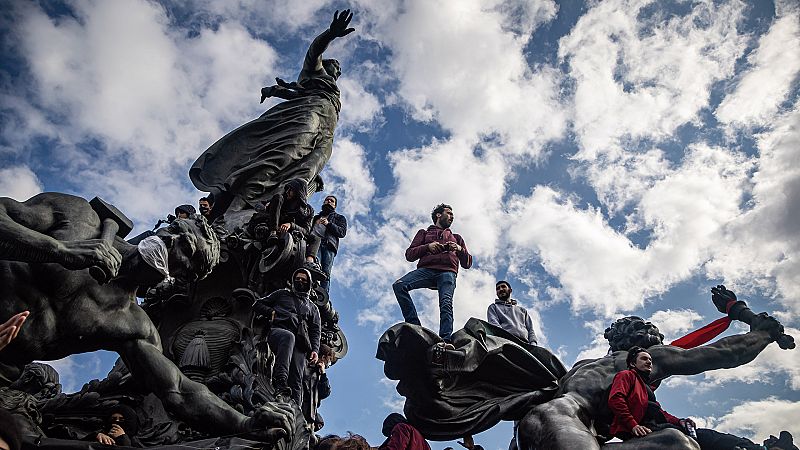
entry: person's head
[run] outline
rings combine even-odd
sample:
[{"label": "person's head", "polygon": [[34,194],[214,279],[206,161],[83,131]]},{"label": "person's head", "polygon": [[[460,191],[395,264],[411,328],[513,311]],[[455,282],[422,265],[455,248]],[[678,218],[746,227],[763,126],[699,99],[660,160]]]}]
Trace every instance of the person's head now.
[{"label": "person's head", "polygon": [[338,79],[341,74],[341,67],[339,61],[335,59],[323,59],[322,62],[323,67],[326,73],[335,79]]},{"label": "person's head", "polygon": [[336,450],[370,450],[370,446],[366,439],[362,436],[348,432],[348,436],[340,440],[338,444],[335,447]]},{"label": "person's head", "polygon": [[508,282],[504,280],[496,282],[496,292],[498,299],[505,301],[509,298],[512,292],[512,288]]},{"label": "person's head", "polygon": [[397,413],[390,413],[384,420],[382,426],[382,434],[387,437],[389,437],[393,429],[397,424],[402,423],[407,423],[407,419],[401,414]]},{"label": "person's head", "polygon": [[186,219],[178,219],[174,221],[167,227],[157,230],[156,234],[165,243],[168,253],[168,267],[171,276],[189,281],[195,281],[203,278],[209,274],[219,261],[220,255],[220,243],[215,233],[204,218],[197,213]]},{"label": "person's head", "polygon": [[284,186],[284,195],[286,199],[291,202],[298,201],[304,204],[307,202],[307,183],[300,179],[292,179],[287,182]]},{"label": "person's head", "polygon": [[206,217],[210,214],[211,210],[213,207],[213,203],[209,197],[201,197],[198,203],[199,209],[200,214]]},{"label": "person's head", "polygon": [[333,195],[329,195],[325,197],[325,198],[322,205],[323,209],[326,209],[335,210],[338,202],[337,198]]},{"label": "person's head", "polygon": [[15,417],[9,412],[4,409],[0,409],[0,450],[20,450],[22,443],[21,431],[22,427]]},{"label": "person's head", "polygon": [[111,409],[107,418],[107,427],[109,428],[115,424],[119,425],[125,432],[129,436],[135,436],[138,432],[138,417],[135,411],[131,408],[122,404],[118,404]]},{"label": "person's head", "polygon": [[652,358],[649,352],[645,349],[638,346],[634,346],[628,350],[628,353],[626,359],[626,364],[629,369],[635,369],[641,372],[649,374],[652,370]]},{"label": "person's head", "polygon": [[321,438],[316,447],[316,450],[334,450],[339,442],[343,439],[336,435],[328,435]]},{"label": "person's head", "polygon": [[649,322],[645,322],[642,318],[635,316],[629,316],[616,320],[610,327],[605,330],[604,337],[608,340],[612,352],[621,351],[626,351],[635,346],[646,348],[656,345],[662,344],[664,336],[661,334],[656,326]]},{"label": "person's head", "polygon": [[196,213],[195,208],[191,205],[185,204],[179,206],[175,208],[175,216],[180,219],[188,219],[191,215]]},{"label": "person's head", "polygon": [[431,214],[431,218],[434,224],[442,228],[448,228],[452,224],[454,217],[451,206],[443,203],[436,206],[433,210]]},{"label": "person's head", "polygon": [[332,365],[336,361],[336,357],[334,352],[331,347],[325,344],[320,344],[319,355],[319,359],[328,366]]},{"label": "person's head", "polygon": [[309,295],[311,288],[311,277],[310,273],[307,269],[303,268],[299,268],[293,273],[292,278],[292,289],[295,293],[303,295]]}]

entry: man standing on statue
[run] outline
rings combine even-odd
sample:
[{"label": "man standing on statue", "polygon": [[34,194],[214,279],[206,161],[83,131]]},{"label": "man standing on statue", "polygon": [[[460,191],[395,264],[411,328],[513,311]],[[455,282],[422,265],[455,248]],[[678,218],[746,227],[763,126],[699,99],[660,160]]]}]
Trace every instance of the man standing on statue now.
[{"label": "man standing on statue", "polygon": [[313,219],[313,228],[312,233],[321,237],[321,241],[319,251],[319,259],[322,272],[328,277],[319,283],[327,291],[329,291],[330,279],[331,272],[335,257],[338,251],[339,244],[339,240],[345,237],[347,230],[347,221],[344,216],[335,212],[338,201],[334,195],[329,195],[325,197],[321,210]]},{"label": "man standing on statue", "polygon": [[533,322],[527,310],[523,307],[518,305],[516,300],[511,297],[512,289],[509,283],[504,280],[496,282],[496,288],[497,298],[494,303],[489,306],[487,312],[487,321],[492,324],[504,329],[513,335],[532,345],[537,345],[537,339],[533,327]]},{"label": "man standing on statue", "polygon": [[459,265],[468,270],[472,265],[472,258],[461,235],[451,233],[450,227],[454,219],[454,214],[450,205],[442,203],[436,206],[431,213],[431,218],[434,223],[427,228],[419,230],[404,255],[409,262],[418,261],[417,268],[394,282],[393,289],[402,312],[405,322],[421,325],[415,306],[409,292],[421,288],[433,288],[438,290],[440,315],[439,335],[445,342],[446,346],[452,348],[450,340],[453,329],[453,313],[452,304]]}]

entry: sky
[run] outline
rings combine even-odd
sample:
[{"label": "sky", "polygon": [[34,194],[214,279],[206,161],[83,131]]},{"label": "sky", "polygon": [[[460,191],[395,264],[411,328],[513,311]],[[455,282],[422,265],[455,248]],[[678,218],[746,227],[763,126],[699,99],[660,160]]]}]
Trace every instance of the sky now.
[{"label": "sky", "polygon": [[[259,105],[260,88],[279,78],[296,79],[309,42],[329,24],[335,9],[353,8],[355,33],[334,42],[324,56],[341,60],[342,110],[331,159],[322,174],[327,192],[337,195],[350,227],[334,266],[331,296],[350,344],[350,353],[329,370],[334,392],[321,407],[328,434],[359,433],[378,446],[382,419],[403,404],[375,355],[377,339],[386,328],[402,319],[391,289],[392,282],[415,267],[402,256],[415,231],[428,226],[432,207],[444,201],[454,207],[453,231],[463,236],[476,264],[459,273],[454,300],[456,328],[472,317],[484,318],[498,279],[509,279],[516,299],[531,312],[540,341],[566,364],[607,353],[601,331],[617,318],[631,313],[654,321],[669,341],[719,317],[710,300],[710,287],[723,283],[757,311],[769,311],[800,339],[800,5],[794,0],[746,1],[352,0],[238,0],[10,1],[0,14],[0,195],[22,200],[47,190],[109,200],[135,221],[137,235],[182,203],[194,203],[202,195],[189,183],[188,168],[203,151],[225,133],[261,114],[275,99]],[[746,367],[670,379],[657,392],[664,409],[708,427],[761,440],[786,428],[800,439],[800,351],[781,351],[774,343]],[[98,351],[54,362],[66,391],[77,391],[87,380],[105,377],[117,355]],[[507,449],[512,427],[506,422],[474,438],[488,450]],[[413,292],[424,326],[438,330],[438,307],[431,292]],[[455,442],[436,442],[432,448],[459,447]],[[746,332],[744,324],[734,324],[728,334]],[[317,193],[310,201],[318,209],[324,196]]]}]

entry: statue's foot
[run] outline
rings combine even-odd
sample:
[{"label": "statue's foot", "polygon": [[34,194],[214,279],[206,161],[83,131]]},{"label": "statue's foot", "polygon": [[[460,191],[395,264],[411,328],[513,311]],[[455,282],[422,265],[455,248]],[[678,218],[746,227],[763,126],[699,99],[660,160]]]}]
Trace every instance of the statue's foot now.
[{"label": "statue's foot", "polygon": [[764,441],[763,445],[768,449],[783,450],[798,450],[798,448],[793,442],[793,436],[787,431],[781,431],[778,438],[772,435]]}]

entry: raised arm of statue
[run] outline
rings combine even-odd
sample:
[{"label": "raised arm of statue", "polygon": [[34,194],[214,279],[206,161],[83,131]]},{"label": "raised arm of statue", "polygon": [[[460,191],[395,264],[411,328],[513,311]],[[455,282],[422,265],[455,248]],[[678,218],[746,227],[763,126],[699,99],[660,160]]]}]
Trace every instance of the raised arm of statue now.
[{"label": "raised arm of statue", "polygon": [[329,28],[316,37],[311,44],[308,50],[304,61],[303,68],[298,78],[298,82],[311,78],[323,71],[322,56],[330,43],[336,38],[345,36],[356,30],[353,28],[348,28],[350,21],[352,20],[353,14],[348,8],[340,13],[337,10]]},{"label": "raised arm of statue", "polygon": [[67,268],[76,270],[96,266],[107,268],[109,273],[116,274],[120,266],[122,257],[118,251],[101,239],[63,241],[46,234],[50,230],[59,230],[62,221],[67,221],[64,214],[59,214],[59,210],[67,210],[72,207],[91,209],[87,201],[80,198],[58,194],[45,194],[38,195],[25,202],[20,202],[4,197],[0,197],[0,259],[33,263],[57,263]]},{"label": "raised arm of statue", "polygon": [[689,349],[682,349],[674,346],[664,345],[652,346],[648,350],[656,362],[650,379],[657,380],[673,375],[694,375],[710,370],[736,367],[749,363],[774,340],[774,336],[778,335],[783,332],[783,326],[774,318],[764,315],[759,321],[752,324],[750,332],[721,339],[711,344]]}]

